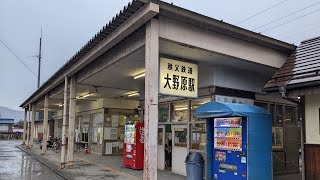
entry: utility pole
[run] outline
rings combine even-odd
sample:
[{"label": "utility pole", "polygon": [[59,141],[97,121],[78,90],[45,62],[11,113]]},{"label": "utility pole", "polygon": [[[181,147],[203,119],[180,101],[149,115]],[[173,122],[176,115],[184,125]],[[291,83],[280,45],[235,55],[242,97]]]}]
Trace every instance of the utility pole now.
[{"label": "utility pole", "polygon": [[40,72],[41,68],[41,57],[42,59],[41,53],[42,39],[42,27],[41,29],[41,35],[40,40],[39,53],[38,58],[39,62],[38,67],[38,79],[37,88],[41,87],[40,86],[40,76],[41,70]]}]

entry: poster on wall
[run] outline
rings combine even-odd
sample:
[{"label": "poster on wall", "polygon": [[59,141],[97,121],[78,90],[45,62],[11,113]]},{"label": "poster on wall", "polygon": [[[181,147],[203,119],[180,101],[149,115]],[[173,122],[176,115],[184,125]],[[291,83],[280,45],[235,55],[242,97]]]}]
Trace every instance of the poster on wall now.
[{"label": "poster on wall", "polygon": [[272,148],[275,149],[282,149],[283,147],[283,127],[272,127],[272,137],[273,135],[272,142]]},{"label": "poster on wall", "polygon": [[175,60],[161,57],[160,60],[160,65],[159,88],[159,93],[163,95],[166,95],[177,96],[194,98],[198,97],[198,66],[197,64],[180,61]]},{"label": "poster on wall", "polygon": [[112,115],[111,118],[111,126],[114,127],[118,127],[119,125],[119,115]]},{"label": "poster on wall", "polygon": [[92,141],[93,143],[97,143],[98,141],[98,128],[93,128],[93,135],[92,139],[93,137]]},{"label": "poster on wall", "polygon": [[103,129],[104,128],[100,127],[98,129],[99,140],[99,144],[102,144],[103,140]]},{"label": "poster on wall", "polygon": [[101,113],[96,113],[94,116],[94,125],[97,126],[102,126],[103,118],[103,114]]}]

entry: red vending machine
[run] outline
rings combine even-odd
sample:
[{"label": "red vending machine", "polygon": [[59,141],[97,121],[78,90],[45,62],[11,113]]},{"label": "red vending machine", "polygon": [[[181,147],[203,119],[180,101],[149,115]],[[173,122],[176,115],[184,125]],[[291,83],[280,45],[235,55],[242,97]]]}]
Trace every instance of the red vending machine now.
[{"label": "red vending machine", "polygon": [[142,122],[127,122],[125,126],[125,130],[124,147],[123,164],[124,166],[129,168],[138,170],[139,169],[143,169],[144,159],[144,123]]}]

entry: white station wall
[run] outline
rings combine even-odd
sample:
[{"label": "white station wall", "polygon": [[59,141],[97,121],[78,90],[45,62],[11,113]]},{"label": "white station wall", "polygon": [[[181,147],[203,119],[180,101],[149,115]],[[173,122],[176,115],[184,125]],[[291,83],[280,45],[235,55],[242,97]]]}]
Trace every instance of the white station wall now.
[{"label": "white station wall", "polygon": [[320,120],[319,118],[320,98],[320,94],[316,95],[309,95],[305,97],[305,119],[306,139],[306,143],[309,144],[320,144],[320,128],[319,130],[320,124],[319,125]]}]

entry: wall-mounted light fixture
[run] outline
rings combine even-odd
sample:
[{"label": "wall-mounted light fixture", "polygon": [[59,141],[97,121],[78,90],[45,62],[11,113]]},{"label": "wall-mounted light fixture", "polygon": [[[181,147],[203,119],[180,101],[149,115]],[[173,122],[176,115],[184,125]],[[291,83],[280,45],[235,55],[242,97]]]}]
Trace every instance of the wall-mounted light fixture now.
[{"label": "wall-mounted light fixture", "polygon": [[139,95],[139,92],[134,93],[130,94],[129,93],[128,97],[137,96]]},{"label": "wall-mounted light fixture", "polygon": [[58,107],[62,107],[64,104],[63,105],[62,103],[58,105]]},{"label": "wall-mounted light fixture", "polygon": [[145,76],[146,75],[145,72],[142,73],[135,76],[134,75],[134,79],[137,79]]},{"label": "wall-mounted light fixture", "polygon": [[187,107],[179,107],[174,109],[176,110],[174,111],[179,111],[186,110],[189,108]]},{"label": "wall-mounted light fixture", "polygon": [[89,93],[87,93],[83,95],[76,97],[76,99],[82,99],[87,97],[91,95],[90,91]]}]

